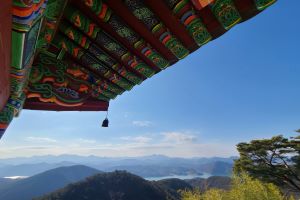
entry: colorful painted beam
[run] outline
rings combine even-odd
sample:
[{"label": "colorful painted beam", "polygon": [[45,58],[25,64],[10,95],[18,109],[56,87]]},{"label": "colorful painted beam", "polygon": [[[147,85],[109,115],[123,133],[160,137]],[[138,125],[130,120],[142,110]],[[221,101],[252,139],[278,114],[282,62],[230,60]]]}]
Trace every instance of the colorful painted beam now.
[{"label": "colorful painted beam", "polygon": [[88,3],[90,2],[86,0],[84,0],[85,5],[103,22],[109,25],[119,36],[125,40],[133,47],[139,52],[143,55],[151,62],[156,66],[160,68],[160,69],[164,69],[169,66],[169,62],[154,49],[150,44],[145,42],[142,37],[135,32],[119,17],[112,11],[106,3],[101,1],[102,0],[96,1],[95,0],[93,4]]},{"label": "colorful painted beam", "polygon": [[56,111],[107,111],[109,106],[109,102],[105,101],[86,100],[82,105],[74,107],[67,107],[58,105],[54,103],[49,103],[41,102],[36,99],[27,99],[24,106],[24,109],[33,110],[37,110]]},{"label": "colorful painted beam", "polygon": [[136,33],[141,36],[142,36],[146,43],[148,43],[161,55],[171,64],[173,64],[178,61],[178,60],[174,54],[153,35],[151,31],[138,19],[134,16],[132,12],[122,3],[122,0],[114,0],[113,2],[111,1],[107,1],[105,2],[111,9],[113,13],[117,13],[117,15],[123,22],[125,24],[129,27]]},{"label": "colorful painted beam", "polygon": [[0,16],[3,21],[0,25],[0,65],[1,69],[0,86],[0,139],[13,118],[17,116],[23,107],[27,109],[67,111],[79,110],[98,111],[106,111],[110,100],[137,85],[173,64],[212,40],[222,35],[236,25],[256,15],[275,2],[275,0],[164,0],[160,1],[144,0],[71,0],[67,1],[55,0],[14,0],[0,2]]},{"label": "colorful painted beam", "polygon": [[170,31],[165,25],[143,2],[144,1],[129,0],[125,0],[124,3],[127,7],[133,14],[134,16],[142,22],[155,37],[179,59],[181,59],[185,57],[189,54],[189,51],[176,36],[172,33]]},{"label": "colorful painted beam", "polygon": [[7,27],[12,27],[11,32],[11,42],[12,40],[11,49],[11,56],[10,61],[11,65],[10,70],[10,94],[5,106],[0,113],[0,139],[3,134],[13,118],[13,117],[18,116],[20,112],[23,107],[26,97],[25,92],[27,85],[33,59],[40,30],[41,21],[43,16],[46,4],[46,0],[38,0],[34,1],[30,0],[29,1],[13,0],[13,4],[11,5],[12,13],[12,24]]},{"label": "colorful painted beam", "polygon": [[[197,10],[200,10],[204,8],[214,2],[216,0],[191,0],[191,1],[194,5]],[[172,3],[172,0],[167,0],[171,3]]]},{"label": "colorful painted beam", "polygon": [[[188,0],[165,0],[165,2],[169,9],[171,9],[173,14],[177,19],[179,24],[182,24],[189,34],[194,40],[197,44],[199,46],[201,46],[205,44],[211,40],[212,38],[206,27],[203,23],[201,18],[196,13],[192,3]],[[177,28],[170,24],[168,27],[172,26],[175,31],[176,29]],[[167,19],[164,20],[167,21]]]},{"label": "colorful painted beam", "polygon": [[78,30],[66,23],[61,23],[60,28],[61,32],[62,32],[72,40],[85,49],[96,58],[98,59],[100,63],[101,63],[109,69],[112,70],[111,73],[114,73],[119,75],[123,77],[134,84],[139,84],[143,81],[142,79],[126,69],[126,68],[121,66],[118,62],[108,55],[101,47],[91,40]]},{"label": "colorful painted beam", "polygon": [[104,88],[97,87],[97,86],[94,82],[93,78],[88,74],[81,70],[78,65],[57,59],[42,53],[38,55],[37,54],[37,58],[33,64],[33,70],[31,74],[29,87],[27,93],[27,99],[38,98],[40,102],[51,103],[55,103],[60,106],[71,107],[75,107],[83,105],[85,101],[91,97],[94,97],[95,99],[108,101],[110,98],[114,98],[116,96],[107,96],[107,93],[102,92]]}]

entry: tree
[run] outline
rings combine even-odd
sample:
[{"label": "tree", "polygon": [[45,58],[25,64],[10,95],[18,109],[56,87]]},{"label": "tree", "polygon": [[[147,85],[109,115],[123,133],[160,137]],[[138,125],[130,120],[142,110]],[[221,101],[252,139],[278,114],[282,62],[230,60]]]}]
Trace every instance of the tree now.
[{"label": "tree", "polygon": [[203,193],[200,192],[200,190],[188,191],[181,191],[182,200],[285,200],[289,199],[290,200],[294,200],[294,197],[285,198],[281,193],[278,187],[273,184],[263,182],[252,178],[245,173],[241,173],[241,174],[233,176],[231,189],[227,191],[218,189],[211,189]]},{"label": "tree", "polygon": [[[235,161],[234,171],[238,173],[242,171],[247,171],[251,177],[257,178],[264,181],[273,183],[281,187],[286,187],[295,191],[300,191],[300,135],[296,137],[288,139],[283,137],[284,136],[280,135],[270,138],[272,139],[253,140],[249,143],[241,143],[236,146],[238,150],[240,155],[239,159]],[[296,132],[300,133],[300,129]]]},{"label": "tree", "polygon": [[[295,163],[296,167],[296,172],[299,176],[300,174],[300,134],[299,135],[291,140],[291,143],[296,152],[296,156],[293,156],[292,158],[292,162]],[[298,132],[299,134],[300,132],[300,129],[296,131]]]}]

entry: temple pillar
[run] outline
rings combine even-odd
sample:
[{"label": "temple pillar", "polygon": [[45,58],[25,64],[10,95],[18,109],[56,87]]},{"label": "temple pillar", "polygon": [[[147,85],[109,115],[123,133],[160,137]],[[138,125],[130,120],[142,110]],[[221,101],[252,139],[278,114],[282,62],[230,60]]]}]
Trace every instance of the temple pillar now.
[{"label": "temple pillar", "polygon": [[8,99],[10,92],[10,83],[9,83],[11,60],[11,38],[12,16],[12,2],[11,0],[8,0],[4,1],[0,1],[0,17],[1,21],[0,26],[0,72],[1,70],[0,77],[0,112],[4,107]]}]

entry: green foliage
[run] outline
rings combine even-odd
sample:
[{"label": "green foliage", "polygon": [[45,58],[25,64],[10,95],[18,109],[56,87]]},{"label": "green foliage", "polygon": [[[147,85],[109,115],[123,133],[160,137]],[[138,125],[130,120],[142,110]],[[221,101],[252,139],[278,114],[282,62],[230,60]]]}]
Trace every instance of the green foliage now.
[{"label": "green foliage", "polygon": [[203,194],[203,200],[226,200],[226,196],[227,196],[225,192],[221,190],[216,189],[213,189],[209,190]]},{"label": "green foliage", "polygon": [[233,187],[230,191],[229,193],[230,195],[230,199],[235,200],[235,199],[244,200],[280,200],[284,199],[278,187],[273,184],[268,183],[264,183],[256,179],[252,179],[247,175],[243,173],[240,177],[236,176],[233,180]]},{"label": "green foliage", "polygon": [[160,187],[159,185],[154,182],[147,181],[142,178],[124,171],[114,171],[116,172],[101,173],[87,178],[83,181],[71,184],[65,187],[50,194],[45,195],[42,197],[34,199],[37,200],[99,200],[139,200],[179,200],[179,195],[176,191],[172,191],[167,188]]},{"label": "green foliage", "polygon": [[270,138],[272,139],[253,140],[249,143],[241,143],[236,146],[240,154],[240,158],[235,161],[234,171],[238,173],[242,171],[246,171],[251,177],[257,178],[266,182],[270,182],[282,187],[288,188],[293,190],[300,191],[300,135],[294,138],[288,139],[280,135]]},{"label": "green foliage", "polygon": [[261,181],[252,178],[245,173],[241,173],[240,175],[236,175],[233,177],[232,186],[230,190],[211,189],[203,193],[200,192],[200,190],[186,191],[181,191],[182,200],[294,200],[294,197],[289,198],[285,198],[281,193],[278,187],[273,184],[261,182]]},{"label": "green foliage", "polygon": [[196,190],[191,191],[193,190],[188,190],[182,191],[180,192],[182,197],[182,200],[198,200],[202,199],[201,196],[202,196],[200,190],[198,189],[194,189]]}]

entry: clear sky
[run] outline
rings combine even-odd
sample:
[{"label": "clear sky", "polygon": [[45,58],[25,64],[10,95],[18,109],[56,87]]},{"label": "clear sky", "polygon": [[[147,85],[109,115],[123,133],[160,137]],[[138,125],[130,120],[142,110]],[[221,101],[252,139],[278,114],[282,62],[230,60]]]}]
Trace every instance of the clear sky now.
[{"label": "clear sky", "polygon": [[299,0],[282,0],[257,16],[235,27],[218,39],[201,48],[173,66],[149,79],[140,85],[118,97],[110,103],[109,116],[110,128],[101,128],[101,123],[105,116],[104,112],[69,112],[22,111],[21,116],[14,120],[6,133],[0,142],[0,157],[10,157],[49,154],[71,154],[109,156],[135,156],[155,154],[162,154],[170,156],[190,157],[195,156],[226,156],[237,155],[235,145],[240,142],[261,138],[268,138],[277,134],[292,136],[295,130],[300,128],[300,51]]}]

